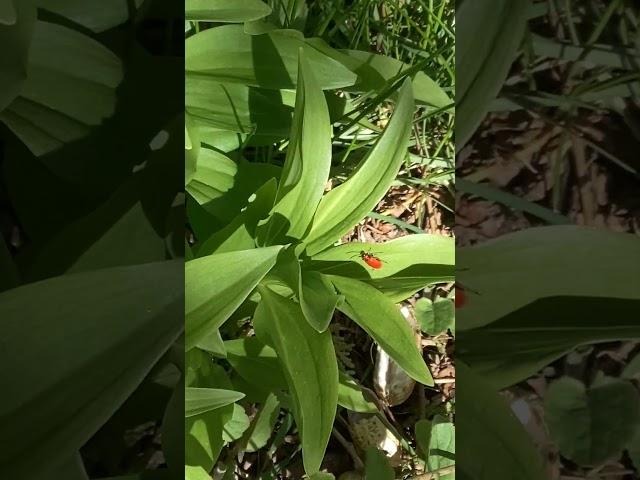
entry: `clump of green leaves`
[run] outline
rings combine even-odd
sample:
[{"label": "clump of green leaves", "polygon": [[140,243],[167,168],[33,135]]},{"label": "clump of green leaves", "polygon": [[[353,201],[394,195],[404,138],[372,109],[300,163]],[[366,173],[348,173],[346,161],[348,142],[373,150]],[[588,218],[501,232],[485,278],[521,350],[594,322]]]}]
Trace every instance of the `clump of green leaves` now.
[{"label": "clump of green leaves", "polygon": [[[196,479],[213,468],[226,444],[231,452],[272,445],[295,424],[300,440],[304,469],[308,475],[318,475],[339,406],[360,411],[376,411],[356,382],[340,372],[329,328],[336,309],[362,327],[412,378],[428,386],[434,382],[415,342],[414,334],[395,305],[429,284],[453,280],[453,239],[423,234],[409,236],[381,245],[350,244],[336,245],[386,194],[406,156],[416,101],[437,105],[449,102],[447,95],[423,73],[403,69],[401,62],[379,56],[334,50],[319,39],[306,39],[300,32],[278,27],[289,25],[297,12],[289,12],[288,22],[264,9],[257,20],[258,2],[240,2],[232,16],[228,10],[199,10],[190,17],[186,43],[186,158],[189,226],[194,236],[187,247],[186,294],[187,401],[207,411],[186,417],[187,438],[186,457],[187,478]],[[336,88],[357,92],[387,89],[393,85],[395,107],[391,120],[359,163],[341,184],[325,192],[332,170],[332,123],[342,118],[342,125],[364,121],[348,114],[351,107],[337,95]],[[250,162],[241,157],[246,147],[269,148],[276,143],[287,150],[283,164]],[[381,269],[367,267],[357,253],[371,249],[384,262]],[[222,22],[246,20],[244,25],[224,25],[202,30],[201,19]],[[269,441],[278,411],[282,411],[278,435]],[[252,421],[241,406],[259,405]],[[228,404],[234,392],[246,395],[238,404]],[[232,455],[221,457],[230,469],[234,462]],[[205,394],[202,389],[218,389]]]}]

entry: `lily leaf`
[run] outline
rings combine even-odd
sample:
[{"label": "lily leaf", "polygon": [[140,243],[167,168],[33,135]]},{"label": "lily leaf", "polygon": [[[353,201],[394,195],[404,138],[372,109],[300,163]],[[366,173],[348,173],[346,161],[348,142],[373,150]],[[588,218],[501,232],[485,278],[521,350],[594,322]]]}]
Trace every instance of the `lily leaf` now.
[{"label": "lily leaf", "polygon": [[368,155],[358,167],[355,173],[345,182],[325,195],[319,205],[310,231],[304,240],[308,254],[313,255],[325,249],[347,232],[373,209],[386,193],[397,174],[401,164],[406,155],[414,107],[411,83],[408,78],[401,87],[395,111],[386,129]]},{"label": "lily leaf", "polygon": [[244,300],[257,284],[275,264],[277,256],[282,246],[271,247],[217,254],[196,259],[186,263],[185,270],[185,325],[186,329],[185,346],[187,350],[193,348],[200,340],[223,324],[227,319]]},{"label": "lily leaf", "polygon": [[[0,294],[0,316],[3,320],[3,338],[0,353],[0,378],[4,393],[0,398],[0,438],[11,438],[0,453],[0,476],[4,478],[23,479],[56,467],[59,461],[70,457],[102,426],[139,385],[157,361],[176,340],[183,328],[182,316],[183,290],[179,284],[184,267],[181,260],[107,269],[58,277],[20,287]],[[20,375],[15,375],[15,367],[20,364]]]}]

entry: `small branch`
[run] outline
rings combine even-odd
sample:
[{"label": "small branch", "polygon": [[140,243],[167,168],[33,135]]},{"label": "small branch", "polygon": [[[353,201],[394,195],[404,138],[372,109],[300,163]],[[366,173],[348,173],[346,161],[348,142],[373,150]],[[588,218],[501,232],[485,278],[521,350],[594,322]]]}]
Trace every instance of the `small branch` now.
[{"label": "small branch", "polygon": [[353,459],[354,466],[356,470],[364,470],[364,464],[357,453],[352,443],[348,442],[340,433],[334,426],[332,434],[345,449]]}]

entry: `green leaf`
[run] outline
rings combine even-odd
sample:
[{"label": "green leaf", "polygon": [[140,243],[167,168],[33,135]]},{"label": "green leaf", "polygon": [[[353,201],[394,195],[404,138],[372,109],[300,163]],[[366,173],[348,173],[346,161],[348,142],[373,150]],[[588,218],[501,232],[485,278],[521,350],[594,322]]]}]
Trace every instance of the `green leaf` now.
[{"label": "green leaf", "polygon": [[184,435],[185,429],[184,417],[185,407],[185,392],[184,377],[181,377],[174,389],[167,405],[162,421],[162,449],[167,465],[173,474],[180,473],[184,467],[185,449]]},{"label": "green leaf", "polygon": [[39,480],[56,480],[62,478],[66,480],[90,480],[85,470],[83,460],[78,452],[64,463],[47,474],[43,476],[38,477]]},{"label": "green leaf", "polygon": [[455,312],[453,302],[447,298],[439,297],[433,302],[426,298],[420,298],[415,305],[415,315],[421,326],[422,330],[430,335],[435,336],[444,332],[448,329],[454,329]]},{"label": "green leaf", "polygon": [[15,6],[12,0],[0,0],[0,25],[14,25],[17,21],[17,14]]},{"label": "green leaf", "polygon": [[374,447],[372,447],[367,449],[366,453],[365,474],[365,480],[395,480],[395,473],[388,460],[384,454]]},{"label": "green leaf", "polygon": [[414,107],[410,81],[406,80],[401,88],[399,97],[394,114],[384,132],[353,175],[341,185],[327,193],[322,199],[314,218],[311,230],[304,240],[309,255],[314,255],[328,247],[346,233],[373,209],[386,193],[397,174],[401,164],[406,155]]},{"label": "green leaf", "polygon": [[635,468],[640,471],[640,425],[636,425],[635,433],[633,437],[627,446],[629,456]]},{"label": "green leaf", "polygon": [[459,456],[455,469],[465,471],[465,478],[476,480],[544,480],[548,478],[539,454],[532,440],[497,391],[487,383],[463,362],[458,360],[456,364],[457,383],[465,386],[457,391],[456,414],[456,423],[458,432],[456,450],[464,453]]},{"label": "green leaf", "polygon": [[216,254],[187,262],[185,268],[185,324],[186,330],[185,345],[187,350],[193,348],[201,339],[224,323],[227,319],[244,300],[257,284],[275,264],[277,256],[282,247],[275,246],[266,248]]},{"label": "green leaf", "polygon": [[202,388],[189,387],[185,389],[185,417],[189,417],[197,415],[226,406],[244,398],[244,393],[222,389]]},{"label": "green leaf", "polygon": [[300,303],[305,317],[314,329],[320,332],[324,331],[328,328],[333,316],[336,307],[340,300],[340,296],[336,294],[335,289],[327,276],[315,271],[301,271],[301,278]]},{"label": "green leaf", "polygon": [[202,338],[196,345],[196,347],[208,352],[215,356],[222,358],[226,358],[226,351],[224,343],[219,330],[216,330]]},{"label": "green leaf", "polygon": [[235,177],[238,171],[238,164],[223,154],[211,149],[205,148],[199,148],[197,158],[194,169],[186,186],[187,192],[200,204],[204,204],[222,196],[228,191],[232,189],[235,183]]},{"label": "green leaf", "polygon": [[188,73],[204,74],[223,82],[229,82],[271,89],[290,89],[296,87],[298,72],[298,51],[302,46],[322,89],[334,89],[352,85],[357,77],[341,64],[310,47],[301,39],[285,31],[275,31],[260,35],[251,35],[244,32],[242,25],[227,25],[205,30],[187,39],[185,66]]},{"label": "green leaf", "polygon": [[578,380],[568,377],[564,377],[552,383],[549,387],[545,396],[545,418],[552,439],[557,444],[562,455],[581,465],[597,465],[611,457],[619,454],[632,438],[640,420],[640,394],[630,382],[610,377],[602,377],[588,387]]},{"label": "green leaf", "polygon": [[[380,244],[353,242],[328,249],[312,257],[309,268],[322,273],[338,275],[365,281],[384,293],[398,303],[416,292],[431,284],[453,281],[455,277],[454,267],[455,263],[455,250],[453,238],[441,235],[416,234],[402,237]],[[359,255],[360,251],[371,252],[383,261],[382,269],[375,270],[365,265]]]},{"label": "green leaf", "polygon": [[[278,177],[280,173],[280,168],[269,164],[251,163],[241,159],[238,163],[208,148],[202,148],[198,160],[197,170],[186,189],[209,216],[210,215],[224,224],[231,222],[239,214],[259,188],[272,178]],[[193,221],[191,213],[188,218]]]},{"label": "green leaf", "polygon": [[507,76],[525,32],[530,0],[465,0],[456,10],[456,126],[456,151],[460,151],[472,136],[489,109],[491,103],[497,96]]},{"label": "green leaf", "polygon": [[636,286],[637,269],[636,265],[640,264],[640,244],[636,236],[587,227],[573,226],[554,226],[529,229],[500,237],[477,246],[456,249],[456,267],[460,270],[456,279],[469,289],[478,290],[479,296],[468,289],[468,304],[457,312],[457,330],[476,328],[490,323],[541,298],[567,296],[630,299],[640,299],[640,292]]},{"label": "green leaf", "polygon": [[[432,472],[455,464],[455,428],[453,424],[440,417],[436,417],[431,427],[429,447],[429,453],[427,461],[427,465],[428,471]],[[440,475],[442,480],[452,480],[456,477],[454,473]]]},{"label": "green leaf", "polygon": [[611,298],[562,296],[542,299],[484,327],[471,330],[458,331],[456,350],[458,357],[466,362],[497,388],[502,389],[526,379],[580,345],[622,340],[636,340],[640,338],[640,334],[634,314],[640,305],[639,301]]},{"label": "green leaf", "polygon": [[304,466],[307,474],[318,472],[330,437],[336,412],[338,393],[338,368],[331,336],[328,331],[320,333],[313,329],[305,320],[299,305],[274,293],[267,288],[261,288],[262,301],[254,318],[255,328],[267,333],[273,343],[284,370],[295,404],[294,413],[297,425],[300,432]]},{"label": "green leaf", "polygon": [[276,203],[265,226],[258,229],[259,243],[268,245],[284,243],[286,239],[301,239],[308,230],[319,202],[322,197],[331,167],[331,126],[325,97],[316,79],[303,48],[299,49],[298,83],[296,94],[296,104],[288,148],[276,198]]},{"label": "green leaf", "polygon": [[363,387],[356,382],[353,378],[341,371],[339,374],[338,399],[338,404],[343,407],[355,412],[366,413],[378,413],[379,410],[376,404],[367,398],[369,395],[364,391]]},{"label": "green leaf", "polygon": [[115,191],[113,195],[87,215],[70,224],[56,235],[34,255],[26,276],[31,279],[39,279],[63,273],[77,272],[130,264],[139,264],[166,259],[165,241],[155,230],[144,207],[141,195],[144,186],[142,175],[136,174],[125,181],[123,185]]},{"label": "green leaf", "polygon": [[195,466],[185,465],[185,480],[209,480],[212,478],[207,471],[203,468],[199,466]]},{"label": "green leaf", "polygon": [[283,137],[287,136],[291,127],[292,107],[283,102],[283,92],[278,90],[270,90],[247,86],[237,83],[222,83],[217,77],[195,74],[187,74],[185,81],[185,109],[201,127],[222,129],[243,134]]},{"label": "green leaf", "polygon": [[429,448],[431,440],[431,435],[432,423],[426,419],[422,419],[415,423],[415,435],[418,453],[423,460],[427,461],[429,454]]},{"label": "green leaf", "polygon": [[280,402],[275,394],[270,393],[267,397],[264,403],[253,420],[249,429],[245,434],[246,438],[242,441],[244,446],[243,450],[249,452],[256,452],[265,446],[270,438],[279,415],[280,409]]},{"label": "green leaf", "polygon": [[227,360],[235,371],[245,380],[250,384],[255,385],[268,391],[285,389],[287,385],[282,369],[275,350],[261,342],[257,337],[248,337],[240,339],[225,341],[225,346],[227,353]]},{"label": "green leaf", "polygon": [[337,307],[345,313],[369,334],[392,359],[411,377],[417,381],[430,386],[434,385],[433,379],[416,344],[415,335],[411,328],[394,303],[376,289],[360,281],[338,276],[329,276],[332,282],[340,293],[345,296],[345,303]]},{"label": "green leaf", "polygon": [[223,435],[223,439],[228,443],[233,442],[240,439],[250,425],[250,421],[244,409],[241,405],[235,404],[234,405],[232,417],[226,422],[222,433]]},{"label": "green leaf", "polygon": [[[4,391],[12,394],[0,396],[0,437],[13,439],[0,452],[0,475],[4,478],[21,478],[25,469],[34,475],[48,468],[54,468],[59,460],[67,458],[81,447],[111,416],[139,385],[154,365],[181,333],[183,296],[180,284],[183,268],[182,260],[115,268],[54,278],[0,293],[0,316],[3,320],[3,347],[0,351],[0,378]],[[20,375],[15,375],[15,367],[20,364]]]},{"label": "green leaf", "polygon": [[578,61],[586,63],[590,66],[601,66],[629,70],[635,69],[634,65],[637,60],[637,52],[632,48],[626,48],[613,45],[602,44],[578,45],[532,34],[531,37],[531,44],[535,56],[556,58],[569,62],[573,62]]},{"label": "green leaf", "polygon": [[[366,92],[371,90],[379,91],[386,87],[387,82],[411,66],[394,58],[369,52],[357,50],[342,50],[341,52],[356,60],[360,64],[355,68],[349,67],[358,74],[359,82],[351,90],[355,89]],[[423,72],[417,72],[411,82],[415,99],[417,103],[429,105],[438,108],[442,108],[452,104],[453,102],[437,83]]]},{"label": "green leaf", "polygon": [[112,52],[91,38],[68,28],[56,24],[37,21],[29,54],[27,77],[20,91],[20,95],[0,114],[0,118],[28,147],[35,155],[42,155],[55,150],[65,144],[83,137],[89,132],[90,127],[98,125],[115,111],[115,90],[123,78],[122,62]]},{"label": "green leaf", "polygon": [[18,286],[20,281],[19,275],[11,254],[2,235],[0,237],[0,271],[2,274],[0,277],[0,293],[4,291]]},{"label": "green leaf", "polygon": [[631,361],[627,364],[622,373],[620,378],[629,379],[640,379],[640,354],[636,354]]},{"label": "green leaf", "polygon": [[185,5],[185,19],[195,21],[226,22],[242,22],[256,20],[265,17],[271,13],[271,7],[259,0],[235,0],[231,3],[226,0],[186,0]]},{"label": "green leaf", "polygon": [[197,255],[202,256],[219,253],[255,248],[255,238],[256,228],[259,222],[267,217],[275,199],[277,184],[276,180],[272,178],[268,181],[255,192],[255,198],[250,199],[248,206],[230,223],[203,242],[197,249]]},{"label": "green leaf", "polygon": [[[67,18],[87,28],[96,33],[99,33],[122,24],[129,20],[129,14],[128,3],[121,0],[37,0],[38,7],[39,7]],[[133,5],[137,8],[142,4],[143,0],[134,0]]]},{"label": "green leaf", "polygon": [[[188,470],[198,470],[194,467],[201,467],[208,471],[212,469],[225,443],[223,436],[225,425],[232,419],[234,408],[232,404],[196,416],[185,418],[185,464]],[[189,387],[232,389],[232,385],[224,370],[221,366],[211,362],[211,357],[203,352],[195,349],[186,353],[187,371],[184,384]]]},{"label": "green leaf", "polygon": [[36,9],[29,1],[22,1],[4,0],[1,15],[4,20],[0,19],[0,44],[10,46],[12,48],[5,48],[0,58],[0,98],[0,114],[19,94],[27,77],[27,61],[33,33],[36,21]]},{"label": "green leaf", "polygon": [[573,222],[567,217],[557,213],[550,209],[537,204],[484,183],[475,183],[459,176],[456,180],[456,187],[458,191],[469,194],[500,203],[515,210],[525,212],[536,216],[551,225],[563,225],[570,224]]}]

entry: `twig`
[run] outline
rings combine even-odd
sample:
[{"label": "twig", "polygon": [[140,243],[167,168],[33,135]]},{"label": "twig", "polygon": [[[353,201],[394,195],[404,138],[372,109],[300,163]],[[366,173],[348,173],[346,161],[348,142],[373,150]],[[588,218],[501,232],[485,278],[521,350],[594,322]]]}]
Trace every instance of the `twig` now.
[{"label": "twig", "polygon": [[364,464],[357,453],[352,443],[348,442],[340,433],[335,427],[332,430],[332,434],[345,449],[349,454],[352,458],[356,470],[364,470]]}]

